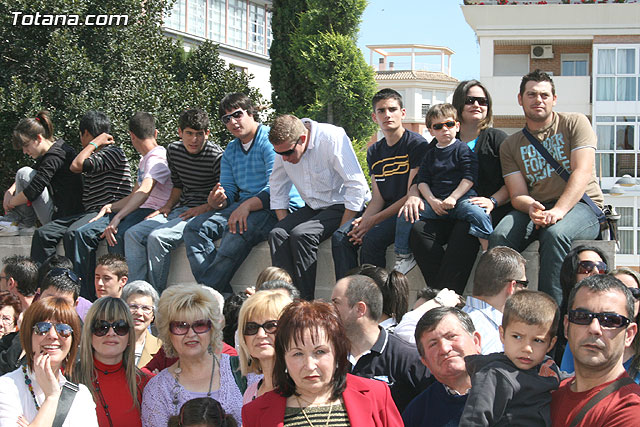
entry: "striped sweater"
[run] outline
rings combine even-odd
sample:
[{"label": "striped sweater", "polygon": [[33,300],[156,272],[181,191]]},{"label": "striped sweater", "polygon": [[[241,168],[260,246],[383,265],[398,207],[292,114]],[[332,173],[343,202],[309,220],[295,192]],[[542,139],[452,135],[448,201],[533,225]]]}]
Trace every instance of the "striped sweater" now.
[{"label": "striped sweater", "polygon": [[118,145],[112,144],[92,153],[83,163],[82,167],[84,183],[84,188],[82,199],[84,207],[86,212],[98,211],[106,204],[115,202],[125,197],[131,193],[132,189],[132,184],[129,164],[123,151]]}]

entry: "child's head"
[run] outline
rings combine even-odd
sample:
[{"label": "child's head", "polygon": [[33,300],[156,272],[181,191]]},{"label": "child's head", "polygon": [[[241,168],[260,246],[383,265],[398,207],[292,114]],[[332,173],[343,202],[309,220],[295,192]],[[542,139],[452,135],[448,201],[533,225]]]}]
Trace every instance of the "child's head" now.
[{"label": "child's head", "polygon": [[447,103],[433,105],[428,111],[425,118],[425,123],[431,135],[435,137],[439,143],[447,144],[454,140],[459,129],[459,123],[457,117],[457,112],[454,105]]},{"label": "child's head", "polygon": [[193,427],[197,426],[212,427],[236,427],[237,423],[231,414],[226,413],[218,401],[208,397],[203,397],[190,400],[184,403],[178,415],[170,417],[168,424],[169,427]]},{"label": "child's head", "polygon": [[266,282],[274,280],[280,280],[284,281],[288,283],[294,283],[291,277],[286,270],[279,267],[269,266],[262,271],[257,278],[255,286],[256,290],[260,290],[261,285]]},{"label": "child's head", "polygon": [[531,369],[542,362],[546,354],[555,345],[557,329],[560,315],[558,306],[554,299],[542,292],[523,290],[515,293],[507,299],[503,314],[502,326],[500,326],[500,337],[504,347],[505,355],[520,369]]},{"label": "child's head", "polygon": [[128,267],[125,258],[118,254],[106,254],[98,258],[95,271],[94,282],[97,297],[109,296],[119,298],[121,295],[122,289],[127,282],[128,278]]}]

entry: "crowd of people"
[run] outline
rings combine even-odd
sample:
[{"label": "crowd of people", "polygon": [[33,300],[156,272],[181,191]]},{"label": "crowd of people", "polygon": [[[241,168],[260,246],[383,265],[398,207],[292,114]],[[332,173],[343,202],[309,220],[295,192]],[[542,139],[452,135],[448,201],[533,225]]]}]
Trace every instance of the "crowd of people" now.
[{"label": "crowd of people", "polygon": [[[48,112],[21,120],[13,131],[13,145],[36,160],[34,166],[21,168],[3,200],[0,235],[33,234],[30,257],[16,255],[4,258],[0,281],[0,426],[318,426],[632,426],[640,416],[639,273],[628,268],[613,269],[604,253],[592,245],[571,248],[573,241],[598,238],[603,197],[595,179],[595,135],[585,115],[553,112],[556,96],[552,78],[538,69],[522,78],[518,98],[524,112],[526,128],[510,136],[492,127],[491,96],[477,80],[460,82],[449,103],[434,105],[424,117],[432,142],[402,127],[406,113],[399,92],[384,88],[374,95],[372,118],[384,136],[367,150],[370,187],[347,135],[341,127],[288,115],[276,116],[270,127],[260,123],[253,102],[243,93],[228,94],[220,103],[219,118],[235,138],[223,149],[209,138],[209,116],[196,108],[180,114],[177,142],[159,146],[154,116],[137,112],[129,120],[129,139],[141,158],[134,181],[125,153],[110,134],[110,119],[98,110],[85,113],[79,124],[81,152],[55,137]],[[267,240],[273,264],[261,273],[254,286],[234,293],[230,280],[256,244]],[[319,244],[331,237],[336,282],[328,302],[314,300]],[[168,285],[171,251],[184,242],[195,284]],[[536,238],[541,242],[538,290],[529,290],[522,250]],[[407,272],[418,265],[427,284],[411,308]],[[386,250],[393,244],[396,258],[393,271],[386,270]],[[462,296],[480,249],[470,296]],[[109,252],[96,259],[96,248],[104,238]],[[547,151],[570,175],[546,162]],[[55,254],[61,240],[66,256]]]}]

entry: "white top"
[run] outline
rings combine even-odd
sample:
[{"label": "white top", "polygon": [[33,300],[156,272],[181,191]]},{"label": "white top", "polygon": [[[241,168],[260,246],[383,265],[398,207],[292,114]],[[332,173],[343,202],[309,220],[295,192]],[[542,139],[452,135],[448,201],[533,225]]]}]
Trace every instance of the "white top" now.
[{"label": "white top", "polygon": [[461,310],[468,313],[472,320],[476,330],[481,335],[481,353],[485,355],[487,354],[504,351],[503,345],[499,336],[499,327],[502,323],[503,313],[486,302],[468,295],[465,302],[466,306]]},{"label": "white top", "polygon": [[403,316],[399,324],[394,328],[394,335],[398,336],[411,344],[415,344],[415,332],[416,326],[421,317],[428,311],[430,304],[423,304],[416,308],[406,313]]},{"label": "white top", "polygon": [[[37,413],[33,399],[26,384],[22,368],[19,368],[0,377],[0,427],[15,427],[18,418],[21,414],[30,424],[35,418]],[[62,427],[87,427],[98,426],[95,403],[87,387],[80,384],[65,421]],[[28,374],[31,380],[35,395],[39,406],[46,400],[44,394],[35,379],[35,375],[28,370]],[[66,378],[60,373],[60,386],[67,382]]]},{"label": "white top", "polygon": [[282,160],[282,156],[276,156],[270,180],[270,199],[271,209],[289,209],[289,191],[293,183],[307,206],[315,210],[323,209],[336,204],[344,204],[346,209],[358,212],[363,209],[365,202],[369,201],[371,196],[367,182],[348,137],[343,129],[329,124],[315,122],[309,119],[302,119],[303,124],[309,129],[308,147],[296,165]]}]

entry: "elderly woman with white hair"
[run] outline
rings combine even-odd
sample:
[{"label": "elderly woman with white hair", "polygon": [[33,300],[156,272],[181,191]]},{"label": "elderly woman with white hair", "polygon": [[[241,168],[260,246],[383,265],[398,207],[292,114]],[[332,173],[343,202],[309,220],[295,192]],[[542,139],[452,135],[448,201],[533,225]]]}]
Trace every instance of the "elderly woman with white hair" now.
[{"label": "elderly woman with white hair", "polygon": [[153,286],[147,282],[142,280],[136,280],[126,284],[122,290],[121,299],[125,301],[128,306],[133,317],[135,337],[135,363],[138,368],[144,367],[160,349],[162,345],[162,341],[151,334],[149,328],[151,324],[155,319],[159,297],[157,292]]},{"label": "elderly woman with white hair", "polygon": [[166,426],[170,416],[178,414],[181,407],[188,400],[200,397],[210,397],[220,402],[226,413],[232,414],[237,421],[241,423],[242,392],[238,386],[230,362],[230,356],[221,353],[223,318],[216,298],[208,291],[197,285],[174,285],[164,291],[158,303],[158,314],[157,329],[165,351],[168,357],[178,357],[178,361],[162,371],[150,381],[144,391],[142,407],[142,426],[147,427]]}]

